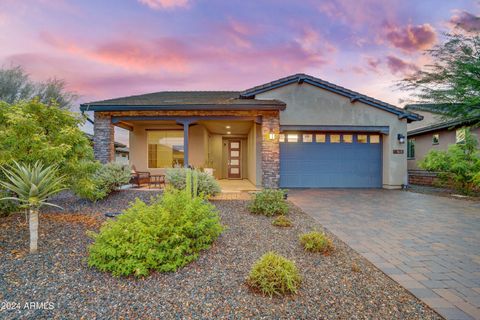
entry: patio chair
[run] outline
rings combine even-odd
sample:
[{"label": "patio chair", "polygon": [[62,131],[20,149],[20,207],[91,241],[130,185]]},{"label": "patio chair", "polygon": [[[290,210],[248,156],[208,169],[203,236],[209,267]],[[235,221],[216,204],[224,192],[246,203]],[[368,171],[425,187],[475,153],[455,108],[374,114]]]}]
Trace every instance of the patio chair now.
[{"label": "patio chair", "polygon": [[150,172],[141,171],[137,171],[135,167],[133,165],[131,175],[130,184],[137,185],[137,187],[140,187],[142,185],[148,185],[150,182]]}]

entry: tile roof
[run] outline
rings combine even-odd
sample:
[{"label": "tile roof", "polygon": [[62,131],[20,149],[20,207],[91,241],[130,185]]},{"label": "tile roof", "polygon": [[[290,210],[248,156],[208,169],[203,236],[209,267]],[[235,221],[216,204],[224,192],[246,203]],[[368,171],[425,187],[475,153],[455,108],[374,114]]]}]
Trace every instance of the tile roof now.
[{"label": "tile roof", "polygon": [[299,73],[294,75],[289,76],[261,85],[251,88],[240,93],[241,97],[248,98],[255,97],[257,94],[272,90],[279,87],[294,83],[307,83],[336,93],[350,98],[352,102],[359,101],[385,110],[397,114],[410,120],[420,120],[424,118],[417,114],[376,99],[326,81],[306,74]]},{"label": "tile roof", "polygon": [[153,93],[130,96],[92,102],[81,104],[81,111],[95,110],[95,107],[108,106],[126,106],[149,107],[170,107],[180,109],[185,106],[245,106],[271,106],[284,107],[285,103],[275,100],[240,99],[240,91],[165,91]]}]

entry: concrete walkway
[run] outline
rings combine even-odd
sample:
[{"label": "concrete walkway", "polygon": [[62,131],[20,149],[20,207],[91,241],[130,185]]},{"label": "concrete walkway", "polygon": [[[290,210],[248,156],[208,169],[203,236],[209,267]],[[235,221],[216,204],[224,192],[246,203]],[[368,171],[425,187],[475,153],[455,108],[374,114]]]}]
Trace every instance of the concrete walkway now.
[{"label": "concrete walkway", "polygon": [[289,197],[291,201],[316,218],[319,222],[368,259],[380,269],[434,309],[447,319],[480,319],[480,203],[402,191],[376,190],[308,190],[290,190]]}]

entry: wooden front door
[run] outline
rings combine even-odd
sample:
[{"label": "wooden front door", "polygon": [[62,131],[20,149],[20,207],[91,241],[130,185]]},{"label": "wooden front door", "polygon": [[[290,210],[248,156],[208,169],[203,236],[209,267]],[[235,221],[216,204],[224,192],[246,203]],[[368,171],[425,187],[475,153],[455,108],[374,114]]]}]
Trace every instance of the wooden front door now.
[{"label": "wooden front door", "polygon": [[228,178],[231,179],[240,179],[241,177],[241,141],[239,140],[228,140]]}]

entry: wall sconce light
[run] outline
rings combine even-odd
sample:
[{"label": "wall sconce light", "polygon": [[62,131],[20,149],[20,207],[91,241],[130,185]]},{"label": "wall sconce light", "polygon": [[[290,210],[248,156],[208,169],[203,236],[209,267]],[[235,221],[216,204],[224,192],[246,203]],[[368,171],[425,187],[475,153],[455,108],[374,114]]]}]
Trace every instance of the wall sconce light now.
[{"label": "wall sconce light", "polygon": [[405,142],[405,136],[401,134],[399,134],[398,133],[397,138],[400,144],[404,144]]},{"label": "wall sconce light", "polygon": [[270,132],[268,136],[270,140],[274,140],[276,135],[275,134],[271,129]]}]

